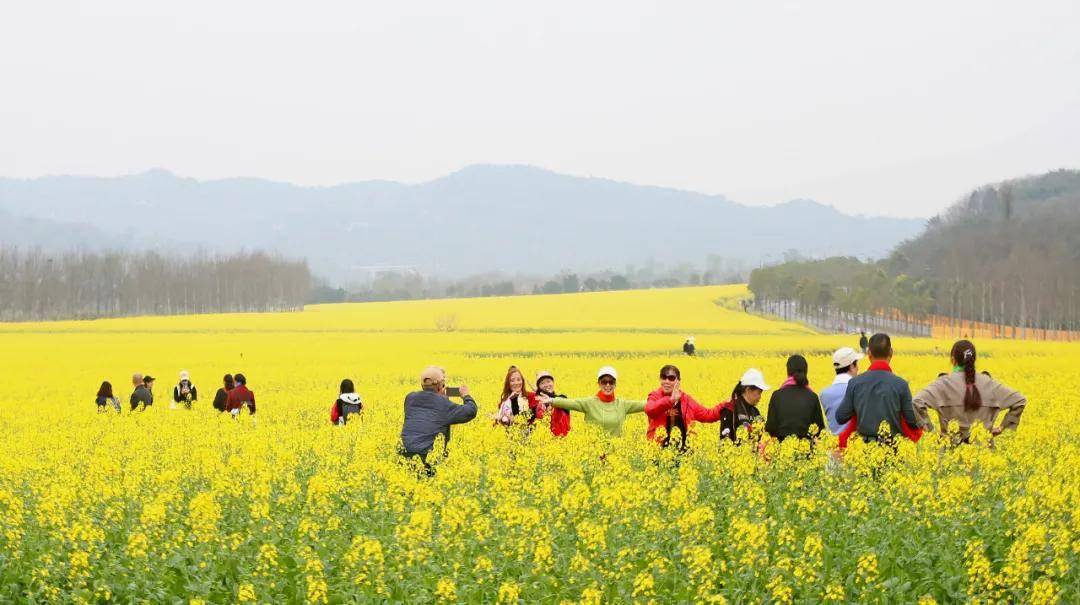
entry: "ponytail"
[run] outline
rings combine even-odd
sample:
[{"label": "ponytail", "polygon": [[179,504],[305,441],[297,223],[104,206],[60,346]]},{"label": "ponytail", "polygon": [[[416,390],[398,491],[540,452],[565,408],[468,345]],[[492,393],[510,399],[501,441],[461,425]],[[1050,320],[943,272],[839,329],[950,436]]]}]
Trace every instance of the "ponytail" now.
[{"label": "ponytail", "polygon": [[733,406],[739,403],[747,404],[744,397],[745,390],[746,388],[741,381],[736,384],[733,390],[731,396],[731,401]]},{"label": "ponytail", "polygon": [[796,385],[802,387],[806,387],[808,384],[808,377],[806,371],[795,371],[792,375]]},{"label": "ponytail", "polygon": [[787,362],[787,370],[788,374],[794,381],[797,386],[802,387],[806,387],[809,383],[807,374],[808,372],[808,365],[806,359],[800,355],[792,355]]},{"label": "ponytail", "polygon": [[967,340],[960,340],[955,343],[952,350],[952,356],[954,364],[963,369],[965,382],[964,407],[966,411],[975,411],[983,405],[981,395],[975,383],[976,377],[976,351],[973,343]]}]

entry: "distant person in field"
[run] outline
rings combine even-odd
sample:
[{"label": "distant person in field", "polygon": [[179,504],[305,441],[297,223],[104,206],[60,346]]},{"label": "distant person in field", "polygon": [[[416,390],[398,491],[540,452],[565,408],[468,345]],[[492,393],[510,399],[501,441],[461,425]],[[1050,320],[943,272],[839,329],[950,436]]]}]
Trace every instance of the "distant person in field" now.
[{"label": "distant person in field", "polygon": [[[891,339],[886,333],[876,333],[869,340],[868,347],[870,363],[866,371],[850,380],[843,399],[836,413],[837,422],[847,425],[840,435],[840,447],[846,446],[849,436],[856,432],[866,441],[892,442],[896,436],[902,435],[914,441],[920,439],[922,432],[913,406],[911,392],[907,381],[894,374],[890,365],[893,355]],[[878,429],[883,421],[890,429],[890,435],[880,435]]]},{"label": "distant person in field", "polygon": [[363,410],[363,405],[361,399],[357,393],[352,379],[343,379],[340,385],[339,394],[331,409],[330,419],[332,424],[344,426],[348,422],[350,417],[358,416]]},{"label": "distant person in field", "polygon": [[145,409],[153,404],[152,386],[154,381],[154,377],[142,375],[140,372],[133,375],[132,381],[135,388],[130,398],[130,408],[132,412],[138,409]]},{"label": "distant person in field", "polygon": [[859,348],[860,350],[865,356],[868,352],[869,340],[864,330],[860,330]]},{"label": "distant person in field", "polygon": [[[663,448],[673,444],[681,452],[686,450],[690,428],[695,422],[712,423],[720,419],[721,405],[707,408],[698,403],[690,394],[681,391],[681,372],[676,366],[668,364],[660,369],[660,386],[648,395],[645,410],[649,420],[646,437],[659,443]],[[657,432],[662,429],[662,433]]]},{"label": "distant person in field", "polygon": [[[976,374],[976,349],[969,340],[960,340],[953,345],[951,353],[953,371],[940,377],[913,397],[913,405],[923,420],[925,428],[932,428],[927,411],[932,408],[938,414],[941,431],[946,434],[950,422],[957,421],[958,433],[953,437],[956,442],[969,443],[971,427],[980,423],[995,436],[1008,429],[1016,429],[1027,402],[1024,395],[995,380],[985,373]],[[1006,411],[999,425],[995,426],[995,419],[1001,411]]]},{"label": "distant person in field", "polygon": [[524,376],[520,369],[515,366],[510,366],[504,379],[504,384],[498,409],[493,417],[494,423],[509,427],[518,416],[524,416],[531,426],[536,420],[544,416],[545,406],[540,404],[536,394],[527,390]]},{"label": "distant person in field", "polygon": [[399,452],[406,459],[419,458],[429,476],[435,473],[429,457],[434,445],[435,439],[440,435],[444,435],[443,456],[447,455],[452,425],[467,423],[477,416],[477,404],[471,396],[467,386],[461,385],[459,390],[463,403],[459,405],[454,403],[448,398],[445,371],[440,367],[430,366],[422,371],[420,378],[421,390],[410,393],[406,396],[404,403],[404,421],[401,433],[401,444]]},{"label": "distant person in field", "polygon": [[112,407],[118,414],[121,410],[121,404],[119,399],[114,396],[112,384],[108,381],[103,381],[97,393],[96,400],[97,409],[99,413],[107,412],[108,408]]},{"label": "distant person in field", "polygon": [[[801,355],[792,355],[786,362],[788,378],[771,396],[766,416],[765,431],[773,437],[781,441],[791,436],[807,440],[825,428],[819,396],[809,387],[807,360]],[[812,432],[811,427],[817,427]]]},{"label": "distant person in field", "polygon": [[731,398],[721,404],[720,423],[721,438],[727,438],[733,441],[737,441],[738,429],[744,429],[749,437],[753,424],[762,416],[757,406],[765,391],[770,389],[761,371],[755,368],[750,368],[743,375],[732,391]]},{"label": "distant person in field", "polygon": [[173,393],[173,398],[174,404],[181,406],[186,409],[191,409],[194,402],[197,401],[197,388],[191,383],[189,372],[185,370],[180,372],[178,384],[174,386]]},{"label": "distant person in field", "polygon": [[587,423],[598,425],[610,435],[621,435],[626,415],[644,412],[646,401],[624,400],[617,397],[615,393],[617,373],[613,367],[605,366],[599,370],[597,379],[599,390],[595,396],[575,399],[541,397],[539,402],[564,410],[582,412]]},{"label": "distant person in field", "polygon": [[223,387],[217,390],[213,403],[213,408],[221,412],[227,411],[228,396],[229,392],[235,388],[235,382],[232,374],[226,374],[223,378]]},{"label": "distant person in field", "polygon": [[849,381],[859,374],[858,362],[865,356],[849,347],[843,347],[834,352],[833,359],[833,367],[836,375],[833,383],[821,392],[820,397],[829,429],[835,435],[839,435],[843,430],[845,425],[836,420],[836,413],[846,393]]},{"label": "distant person in field", "polygon": [[256,406],[254,393],[247,387],[246,378],[241,372],[234,375],[235,387],[228,394],[226,405],[226,410],[234,417],[238,416],[242,410],[246,408],[253,416],[256,412]]},{"label": "distant person in field", "polygon": [[696,347],[694,341],[694,337],[690,336],[685,340],[683,347],[683,352],[688,356],[696,356]]},{"label": "distant person in field", "polygon": [[[551,407],[546,412],[550,417],[550,429],[553,435],[558,436],[565,436],[570,431],[570,414],[567,410]],[[536,394],[539,402],[540,395],[553,399],[557,397],[566,398],[565,394],[556,394],[555,379],[552,373],[546,370],[540,370],[536,376]]]}]

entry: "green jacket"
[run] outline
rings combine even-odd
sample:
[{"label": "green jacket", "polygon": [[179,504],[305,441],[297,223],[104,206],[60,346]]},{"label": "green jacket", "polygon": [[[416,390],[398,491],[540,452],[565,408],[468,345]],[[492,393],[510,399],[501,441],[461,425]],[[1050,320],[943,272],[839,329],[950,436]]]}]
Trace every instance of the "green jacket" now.
[{"label": "green jacket", "polygon": [[614,401],[606,404],[595,395],[591,397],[572,399],[557,398],[552,400],[553,406],[561,409],[582,412],[585,416],[585,421],[600,426],[611,435],[621,435],[624,422],[627,415],[633,413],[640,413],[644,411],[646,402],[626,400],[616,397]]}]

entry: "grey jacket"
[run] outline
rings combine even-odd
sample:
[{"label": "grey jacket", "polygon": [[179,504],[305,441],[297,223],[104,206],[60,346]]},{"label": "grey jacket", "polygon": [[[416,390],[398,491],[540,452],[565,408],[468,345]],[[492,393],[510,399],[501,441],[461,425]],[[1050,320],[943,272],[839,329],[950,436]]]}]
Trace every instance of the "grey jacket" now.
[{"label": "grey jacket", "polygon": [[425,454],[431,450],[437,435],[444,434],[448,443],[450,436],[450,425],[470,422],[477,415],[477,406],[472,396],[464,396],[463,404],[459,405],[452,402],[447,398],[434,391],[417,391],[407,395],[404,402],[404,411],[405,417],[401,435],[402,444],[406,452],[412,454]]},{"label": "grey jacket", "polygon": [[153,404],[153,396],[151,391],[144,385],[141,384],[136,387],[131,396],[130,402],[132,409],[136,408],[139,404],[147,405],[148,406]]},{"label": "grey jacket", "polygon": [[1008,410],[1001,422],[1001,429],[1016,429],[1027,401],[1024,395],[983,374],[977,374],[975,378],[975,386],[978,390],[983,403],[979,408],[970,411],[965,408],[963,403],[966,392],[966,385],[963,372],[953,372],[940,377],[920,392],[914,398],[914,406],[923,418],[925,428],[932,428],[927,411],[931,408],[938,413],[941,431],[946,432],[949,422],[957,420],[960,440],[967,440],[972,426],[980,422],[987,430],[991,430],[996,416],[1003,410]]}]

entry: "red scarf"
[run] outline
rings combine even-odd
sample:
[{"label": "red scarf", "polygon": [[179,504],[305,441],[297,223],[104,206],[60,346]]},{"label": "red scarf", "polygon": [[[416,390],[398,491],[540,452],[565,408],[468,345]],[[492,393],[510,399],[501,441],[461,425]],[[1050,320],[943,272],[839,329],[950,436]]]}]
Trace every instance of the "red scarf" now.
[{"label": "red scarf", "polygon": [[[921,437],[923,433],[923,429],[916,427],[910,427],[905,419],[901,416],[900,420],[902,435],[916,443]],[[852,434],[856,432],[858,420],[853,416],[850,422],[843,430],[839,436],[839,445],[840,449],[846,448],[848,440]],[[868,371],[882,371],[893,372],[887,360],[874,360],[869,366]]]},{"label": "red scarf", "polygon": [[601,401],[606,403],[610,403],[614,401],[615,397],[614,393],[607,395],[602,389],[597,392],[597,398]]}]

